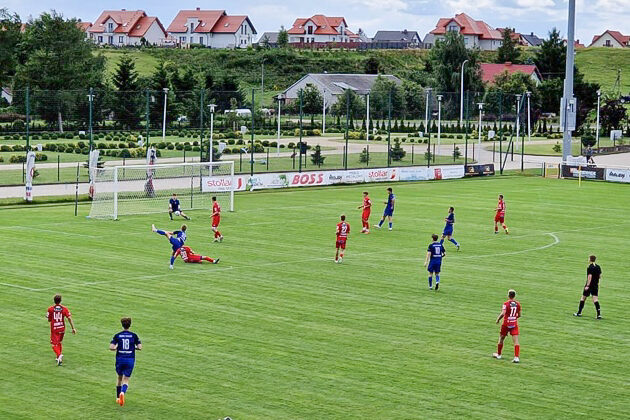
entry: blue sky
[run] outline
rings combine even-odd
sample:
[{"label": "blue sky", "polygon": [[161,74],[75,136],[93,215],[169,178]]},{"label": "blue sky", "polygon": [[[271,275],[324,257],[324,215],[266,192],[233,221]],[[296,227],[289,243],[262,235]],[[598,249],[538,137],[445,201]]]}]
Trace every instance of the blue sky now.
[{"label": "blue sky", "polygon": [[[289,28],[296,17],[306,17],[320,13],[332,16],[344,16],[351,30],[362,28],[371,38],[378,29],[390,30],[403,29],[416,30],[423,36],[435,27],[438,18],[452,16],[456,13],[465,12],[474,18],[483,20],[493,27],[515,27],[518,32],[527,33],[533,32],[544,37],[553,26],[558,27],[566,35],[567,0],[351,0],[339,1],[331,0],[307,1],[285,0],[244,0],[216,1],[182,0],[175,2],[164,2],[128,0],[111,0],[103,2],[91,2],[72,0],[60,0],[53,2],[41,0],[4,0],[2,6],[16,12],[25,20],[51,8],[51,4],[66,17],[77,17],[85,21],[92,21],[97,18],[105,4],[110,9],[142,9],[152,16],[157,16],[166,27],[174,17],[179,9],[193,9],[197,7],[226,10],[228,14],[244,14],[249,15],[260,36],[265,31],[275,31],[282,25]],[[577,0],[577,14],[576,37],[588,45],[594,34],[600,34],[606,29],[619,30],[623,33],[630,33],[630,0]]]}]

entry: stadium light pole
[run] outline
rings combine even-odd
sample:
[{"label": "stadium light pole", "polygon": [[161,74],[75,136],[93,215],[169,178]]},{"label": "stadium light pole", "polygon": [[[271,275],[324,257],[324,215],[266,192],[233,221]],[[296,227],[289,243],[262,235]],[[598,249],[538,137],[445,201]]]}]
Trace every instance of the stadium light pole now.
[{"label": "stadium light pole", "polygon": [[370,115],[370,92],[368,91],[366,95],[366,141],[370,142],[369,141],[369,135],[370,129],[369,131]]},{"label": "stadium light pole", "polygon": [[439,154],[440,145],[441,141],[441,105],[443,97],[443,95],[437,95],[438,105],[438,145],[437,149]]},{"label": "stadium light pole", "polygon": [[322,110],[323,114],[322,121],[322,134],[325,134],[326,126],[326,91],[324,88],[323,93],[323,106]]},{"label": "stadium light pole", "polygon": [[210,131],[208,149],[208,160],[211,164],[213,161],[213,132],[214,118],[214,114],[216,106],[216,104],[209,104],[208,107],[210,111]]},{"label": "stadium light pole", "polygon": [[167,88],[163,88],[164,96],[163,118],[163,127],[162,140],[165,141],[166,120],[167,102],[167,97],[169,89]]},{"label": "stadium light pole", "polygon": [[349,124],[350,102],[350,90],[346,88],[346,117],[345,138],[344,165],[344,169],[347,170],[348,145],[349,128]]},{"label": "stadium light pole", "polygon": [[598,97],[597,104],[597,111],[596,132],[596,140],[598,151],[600,146],[599,146],[600,126],[600,115],[601,95],[601,90],[597,90],[597,99]]},{"label": "stadium light pole", "polygon": [[[461,68],[461,73],[460,94],[460,126],[463,126],[463,119],[464,97],[464,73],[465,65],[470,61],[467,59],[463,61]],[[438,146],[439,148],[439,144],[438,142]]]},{"label": "stadium light pole", "polygon": [[[523,95],[519,94],[516,94],[517,109],[516,122],[516,141],[518,141],[520,134],[520,125],[521,125],[520,121],[521,103],[521,99]],[[524,146],[521,141],[521,170],[523,166],[523,158]],[[512,157],[513,155],[514,143],[512,143]]]},{"label": "stadium light pole", "polygon": [[281,93],[277,95],[278,105],[278,109],[277,130],[277,154],[279,157],[280,150],[281,128],[281,104],[285,97],[285,95]]},{"label": "stadium light pole", "polygon": [[562,156],[563,162],[566,162],[571,152],[572,131],[574,128],[572,126],[575,119],[576,107],[574,95],[574,48],[575,16],[576,0],[569,0],[568,15],[567,48],[566,52],[565,75],[563,97],[561,101],[561,120],[563,123],[563,147]]},{"label": "stadium light pole", "polygon": [[481,127],[482,123],[482,119],[483,109],[484,103],[480,103],[482,102],[478,103],[479,112],[479,116],[478,135],[478,142],[480,146],[481,144],[481,135],[482,129]]},{"label": "stadium light pole", "polygon": [[91,86],[89,89],[88,99],[89,101],[89,151],[91,152],[93,148],[93,131],[92,127],[93,121],[93,100],[94,96],[93,89]]},{"label": "stadium light pole", "polygon": [[426,91],[425,113],[425,131],[428,132],[430,131],[428,127],[429,121],[429,104],[432,88],[427,88]]},{"label": "stadium light pole", "polygon": [[528,136],[528,142],[531,142],[531,102],[530,104],[531,98],[531,93],[532,92],[528,91],[526,92],[527,98],[527,116]]}]

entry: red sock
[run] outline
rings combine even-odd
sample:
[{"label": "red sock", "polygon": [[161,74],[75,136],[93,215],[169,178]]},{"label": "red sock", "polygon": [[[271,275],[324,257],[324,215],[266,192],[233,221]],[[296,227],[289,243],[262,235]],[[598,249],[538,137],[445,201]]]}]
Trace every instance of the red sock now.
[{"label": "red sock", "polygon": [[520,345],[515,345],[514,348],[514,353],[515,357],[519,357],[520,351]]},{"label": "red sock", "polygon": [[59,344],[54,344],[53,343],[52,348],[57,357],[59,357],[61,353],[61,345]]},{"label": "red sock", "polygon": [[500,355],[501,355],[503,346],[503,344],[501,343],[497,345],[497,354]]},{"label": "red sock", "polygon": [[496,233],[498,230],[498,226],[495,226],[495,229],[494,229]]},{"label": "red sock", "polygon": [[206,256],[203,256],[202,259],[212,263],[213,261],[214,263],[214,259],[211,258]]},{"label": "red sock", "polygon": [[220,232],[217,230],[215,233],[215,237],[217,238],[221,236]]}]

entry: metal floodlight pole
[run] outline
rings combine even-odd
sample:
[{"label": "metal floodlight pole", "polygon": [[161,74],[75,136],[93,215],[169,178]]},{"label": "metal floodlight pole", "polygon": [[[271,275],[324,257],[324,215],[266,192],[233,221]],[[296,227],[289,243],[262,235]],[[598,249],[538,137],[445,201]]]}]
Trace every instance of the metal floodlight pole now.
[{"label": "metal floodlight pole", "polygon": [[149,146],[150,124],[150,93],[149,89],[146,89],[145,93],[146,99],[145,121],[146,125],[146,149],[148,150]]},{"label": "metal floodlight pole", "polygon": [[208,146],[208,160],[211,164],[213,161],[213,132],[214,120],[214,116],[216,105],[217,104],[209,104],[208,106],[210,110],[210,116],[211,120],[210,125],[210,132]]},{"label": "metal floodlight pole", "polygon": [[255,90],[256,89],[252,88],[251,114],[251,152],[250,171],[250,175],[253,176],[254,174],[254,148],[255,150],[254,143],[254,121],[255,99]]},{"label": "metal floodlight pole", "polygon": [[390,166],[391,162],[391,119],[392,97],[392,90],[390,87],[388,98],[388,142],[387,159],[387,163],[388,167]]},{"label": "metal floodlight pole", "polygon": [[281,103],[283,99],[284,95],[280,93],[277,97],[278,103],[278,108],[277,129],[277,156],[279,156],[280,151],[281,129]]},{"label": "metal floodlight pole", "polygon": [[463,61],[461,68],[461,73],[460,94],[460,126],[463,126],[463,121],[464,115],[463,117],[464,97],[464,73],[465,65],[470,61],[467,59]]},{"label": "metal floodlight pole", "polygon": [[369,130],[370,116],[370,95],[369,91],[366,95],[366,141],[369,141],[370,129]]},{"label": "metal floodlight pole", "polygon": [[425,132],[430,132],[428,125],[429,123],[429,105],[431,92],[432,88],[427,88],[426,91],[425,113]]},{"label": "metal floodlight pole", "polygon": [[[568,120],[570,101],[574,101],[574,50],[575,14],[576,0],[569,0],[568,19],[567,44],[564,88],[564,92],[561,104],[561,114],[564,115],[563,138],[563,150],[562,152],[563,162],[566,161],[571,153],[571,146],[572,134],[570,125]],[[574,113],[575,109],[570,111]]]},{"label": "metal floodlight pole", "polygon": [[261,63],[261,106],[264,99],[264,58]]},{"label": "metal floodlight pole", "polygon": [[200,162],[202,161],[203,149],[204,127],[204,123],[203,119],[204,113],[204,89],[201,89],[200,92],[200,137],[199,135],[200,141]]},{"label": "metal floodlight pole", "polygon": [[[516,141],[518,141],[520,134],[520,113],[521,101],[522,95],[517,93],[516,98],[517,103],[516,130]],[[521,142],[521,170],[523,170],[524,158],[524,145],[522,140]],[[514,149],[514,142],[512,145],[512,152]]]},{"label": "metal floodlight pole", "polygon": [[597,90],[597,110],[596,131],[596,141],[598,150],[599,150],[600,124],[600,115],[601,95],[601,90]]},{"label": "metal floodlight pole", "polygon": [[92,151],[93,147],[93,131],[92,127],[93,119],[93,99],[94,95],[92,86],[91,88],[90,86],[88,95],[89,103],[89,150]]},{"label": "metal floodlight pole", "polygon": [[29,128],[30,124],[30,90],[28,86],[27,85],[25,94],[26,96],[26,147],[26,151],[28,154],[30,143],[30,132]]},{"label": "metal floodlight pole", "polygon": [[478,135],[478,141],[479,145],[481,144],[481,140],[482,126],[481,128],[482,123],[482,119],[483,109],[484,103],[480,103],[482,102],[478,103],[479,111],[479,116]]},{"label": "metal floodlight pole", "polygon": [[302,89],[300,89],[299,94],[299,147],[298,151],[299,155],[299,172],[301,172],[302,168],[302,146],[303,124],[303,98],[302,93],[303,93]]},{"label": "metal floodlight pole", "polygon": [[438,105],[438,153],[439,151],[441,140],[441,104],[443,97],[442,95],[437,95]]},{"label": "metal floodlight pole", "polygon": [[347,107],[346,112],[346,120],[345,139],[344,162],[344,167],[347,171],[347,164],[348,144],[349,128],[349,124],[350,102],[350,90],[346,88],[346,103]]},{"label": "metal floodlight pole", "polygon": [[326,91],[324,88],[323,93],[323,103],[322,114],[323,112],[322,121],[322,134],[325,134],[326,126]]},{"label": "metal floodlight pole", "polygon": [[528,136],[528,142],[531,142],[531,93],[532,92],[528,91],[526,92],[527,98],[527,116]]},{"label": "metal floodlight pole", "polygon": [[165,141],[166,122],[167,102],[167,97],[169,89],[167,88],[163,88],[164,96],[163,118],[163,125],[162,140]]}]

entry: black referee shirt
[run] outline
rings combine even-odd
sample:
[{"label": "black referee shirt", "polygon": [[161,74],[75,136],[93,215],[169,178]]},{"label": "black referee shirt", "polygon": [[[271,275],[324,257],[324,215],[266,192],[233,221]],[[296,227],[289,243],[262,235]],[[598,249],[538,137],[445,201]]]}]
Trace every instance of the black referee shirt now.
[{"label": "black referee shirt", "polygon": [[600,277],[602,272],[600,266],[594,263],[592,263],[588,266],[587,271],[587,277],[590,273],[591,277],[592,275],[591,280],[590,287],[597,287],[599,282]]}]

